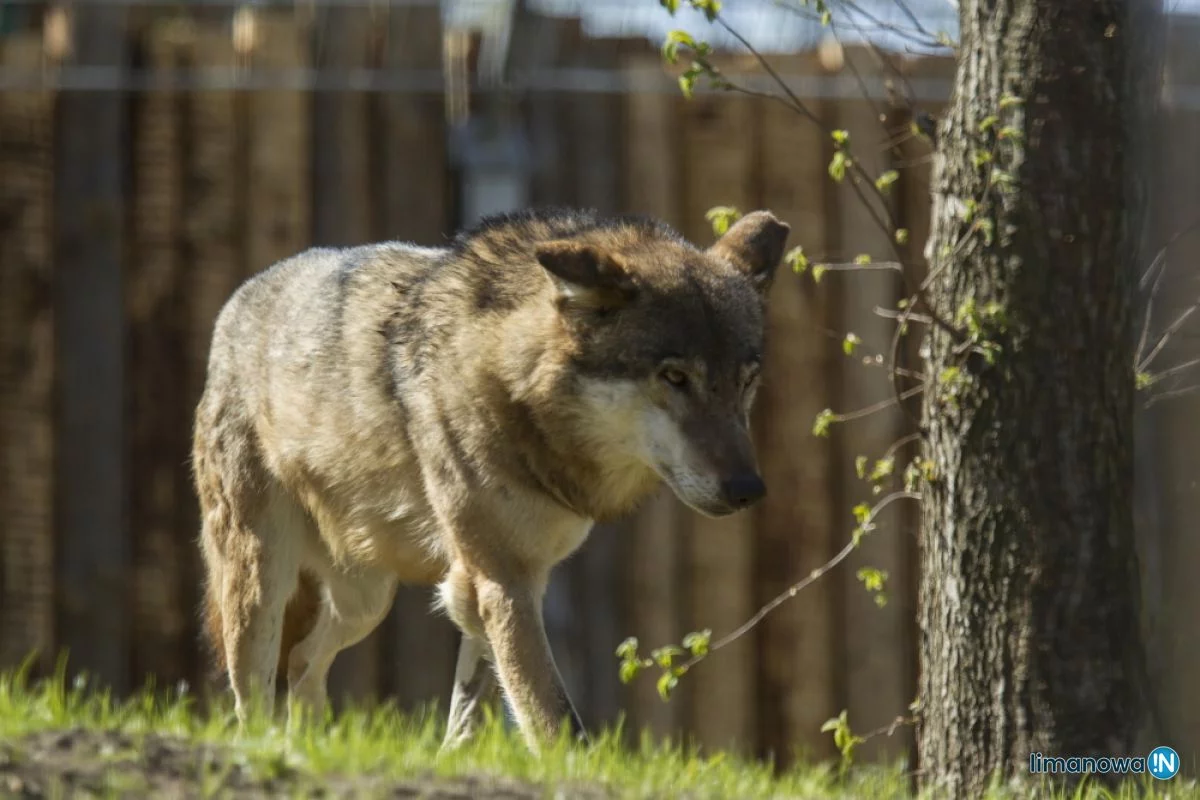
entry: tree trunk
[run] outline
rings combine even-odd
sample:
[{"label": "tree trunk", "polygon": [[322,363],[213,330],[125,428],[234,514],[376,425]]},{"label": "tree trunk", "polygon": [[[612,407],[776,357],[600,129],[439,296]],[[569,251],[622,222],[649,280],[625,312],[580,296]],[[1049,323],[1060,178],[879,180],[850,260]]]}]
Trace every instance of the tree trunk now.
[{"label": "tree trunk", "polygon": [[960,0],[961,39],[954,97],[940,130],[934,182],[934,217],[929,249],[932,305],[961,335],[934,326],[927,342],[929,383],[923,409],[931,471],[923,495],[919,762],[923,783],[941,797],[977,796],[995,773],[1026,775],[1031,751],[1056,756],[1131,755],[1140,722],[1142,658],[1138,618],[1138,582],[1133,537],[1134,322],[1136,233],[1127,199],[1131,51],[1130,12],[1145,0]]}]

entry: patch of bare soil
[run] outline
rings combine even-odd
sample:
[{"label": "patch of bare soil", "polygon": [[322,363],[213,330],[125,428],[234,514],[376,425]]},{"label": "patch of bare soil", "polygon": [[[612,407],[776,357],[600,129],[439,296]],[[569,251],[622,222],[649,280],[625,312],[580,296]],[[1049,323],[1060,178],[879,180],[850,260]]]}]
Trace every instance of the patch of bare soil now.
[{"label": "patch of bare soil", "polygon": [[332,798],[355,797],[386,798],[424,798],[430,800],[526,800],[549,797],[606,797],[605,793],[593,787],[550,788],[494,778],[417,778],[397,781],[369,775],[346,775],[320,777],[304,774],[283,763],[249,765],[233,747],[207,745],[155,734],[136,735],[117,732],[71,730],[40,733],[0,744],[0,798],[240,798]]}]

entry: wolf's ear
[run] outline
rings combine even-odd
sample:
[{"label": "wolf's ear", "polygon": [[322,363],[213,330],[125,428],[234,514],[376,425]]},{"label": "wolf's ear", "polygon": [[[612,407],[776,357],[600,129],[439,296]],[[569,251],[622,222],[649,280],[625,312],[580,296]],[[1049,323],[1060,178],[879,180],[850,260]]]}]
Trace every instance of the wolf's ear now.
[{"label": "wolf's ear", "polygon": [[735,267],[752,279],[761,294],[765,297],[769,289],[777,267],[781,260],[791,228],[768,211],[756,211],[741,217],[708,251],[733,263]]},{"label": "wolf's ear", "polygon": [[536,258],[557,288],[559,307],[572,307],[600,311],[613,310],[625,305],[634,297],[636,290],[633,280],[619,258],[586,244],[568,240],[543,242],[536,247]]}]

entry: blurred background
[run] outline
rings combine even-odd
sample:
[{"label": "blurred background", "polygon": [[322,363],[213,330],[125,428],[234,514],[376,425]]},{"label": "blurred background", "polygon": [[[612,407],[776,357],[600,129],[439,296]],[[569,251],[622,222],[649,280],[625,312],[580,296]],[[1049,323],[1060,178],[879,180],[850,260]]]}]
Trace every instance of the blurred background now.
[{"label": "blurred background", "polygon": [[[700,91],[687,102],[658,52],[665,32],[680,26],[718,46],[717,63],[748,86],[770,91],[768,77],[741,45],[692,11],[671,18],[655,0],[326,0],[286,1],[0,0],[0,667],[14,667],[35,650],[43,674],[65,648],[71,664],[124,693],[146,684],[212,688],[198,629],[198,517],[189,464],[192,413],[201,390],[212,323],[221,304],[245,277],[305,247],[396,238],[434,246],[485,214],[550,202],[658,215],[701,245],[714,238],[705,211],[716,205],[773,209],[814,262],[886,253],[887,242],[852,189],[828,179],[828,134],[769,98]],[[613,649],[629,635],[649,650],[706,627],[719,637],[842,548],[854,524],[851,508],[871,494],[853,466],[858,455],[876,458],[913,429],[908,413],[896,406],[814,437],[816,413],[864,408],[891,396],[890,381],[873,356],[887,351],[893,323],[872,312],[902,296],[893,275],[781,276],[771,298],[768,366],[754,421],[770,495],[754,510],[720,522],[699,518],[665,494],[622,524],[604,525],[554,576],[545,611],[560,667],[586,723],[596,728],[624,714],[628,725],[753,754],[833,756],[822,722],[846,708],[855,732],[873,730],[905,714],[916,693],[916,512],[893,505],[857,555],[685,677],[669,704],[659,700],[651,674],[622,686]],[[725,18],[759,50],[827,128],[848,129],[870,171],[898,170],[891,211],[911,233],[905,257],[919,265],[927,228],[929,144],[912,129],[948,99],[954,62],[937,34],[956,35],[956,10],[948,0],[858,0],[831,32],[798,0],[727,0]],[[1170,398],[1139,413],[1138,494],[1146,637],[1160,729],[1186,760],[1200,751],[1200,533],[1200,415],[1184,369]],[[1157,334],[1198,296],[1200,185],[1200,5],[1170,1],[1168,68],[1149,163],[1156,164],[1143,270],[1169,240],[1168,271],[1154,311]],[[340,700],[392,699],[405,708],[448,699],[457,637],[448,622],[429,613],[429,591],[403,588],[392,615],[368,640],[338,658],[330,687]],[[1185,324],[1160,358],[1163,366],[1196,359],[1198,329]],[[911,746],[911,731],[869,741],[863,757],[899,757]],[[864,564],[887,571],[887,604],[880,608],[855,575]],[[864,340],[851,358],[841,348],[847,330]]]}]

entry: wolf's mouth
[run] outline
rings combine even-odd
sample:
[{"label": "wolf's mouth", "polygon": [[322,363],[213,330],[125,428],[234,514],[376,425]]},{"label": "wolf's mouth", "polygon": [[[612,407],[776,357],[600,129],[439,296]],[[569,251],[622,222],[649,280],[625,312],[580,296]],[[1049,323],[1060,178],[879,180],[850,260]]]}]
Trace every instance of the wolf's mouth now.
[{"label": "wolf's mouth", "polygon": [[690,508],[709,518],[719,518],[731,515],[740,509],[717,498],[706,498],[702,500],[689,497],[689,493],[684,489],[674,472],[668,469],[655,468],[655,470],[672,491],[678,499]]}]

